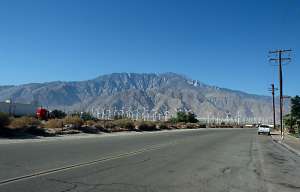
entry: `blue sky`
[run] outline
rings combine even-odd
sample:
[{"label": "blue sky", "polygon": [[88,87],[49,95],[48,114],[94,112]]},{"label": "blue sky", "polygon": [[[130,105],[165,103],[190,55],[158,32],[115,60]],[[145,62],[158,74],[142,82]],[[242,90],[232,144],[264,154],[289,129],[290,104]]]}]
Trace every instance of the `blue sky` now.
[{"label": "blue sky", "polygon": [[102,74],[117,72],[174,72],[182,74],[209,84],[259,94],[268,94],[267,89],[273,79],[277,82],[277,71],[268,61],[268,50],[280,48],[290,48],[294,50],[292,54],[293,61],[288,65],[284,67],[285,93],[291,95],[300,94],[300,64],[297,56],[300,51],[300,0],[202,0],[109,0],[19,0],[0,0],[0,85],[15,84],[22,84],[32,82],[83,80],[94,78]]}]

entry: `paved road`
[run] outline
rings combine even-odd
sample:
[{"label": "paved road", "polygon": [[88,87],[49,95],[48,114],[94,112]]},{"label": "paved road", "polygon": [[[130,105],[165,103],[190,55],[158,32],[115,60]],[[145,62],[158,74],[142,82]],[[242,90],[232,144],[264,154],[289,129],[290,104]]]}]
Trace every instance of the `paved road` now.
[{"label": "paved road", "polygon": [[144,191],[149,192],[160,191],[181,191],[209,191],[213,192],[224,191],[238,192],[243,191],[282,191],[287,192],[300,190],[300,157],[271,141],[271,137],[257,135],[255,129],[202,129],[194,130],[133,134],[108,137],[81,139],[56,140],[44,142],[5,144],[0,144],[0,191],[10,192],[32,192],[51,191],[55,192],[90,191],[107,191],[111,192],[118,191],[127,192]]}]

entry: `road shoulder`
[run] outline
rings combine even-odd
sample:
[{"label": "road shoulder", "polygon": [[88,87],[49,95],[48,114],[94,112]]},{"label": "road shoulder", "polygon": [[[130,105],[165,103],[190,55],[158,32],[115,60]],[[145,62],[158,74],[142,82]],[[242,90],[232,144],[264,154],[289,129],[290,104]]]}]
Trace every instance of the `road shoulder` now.
[{"label": "road shoulder", "polygon": [[275,132],[271,134],[272,140],[277,143],[281,145],[290,151],[300,156],[300,139],[294,137],[289,135],[284,135],[283,139],[281,138],[280,133],[276,132]]}]

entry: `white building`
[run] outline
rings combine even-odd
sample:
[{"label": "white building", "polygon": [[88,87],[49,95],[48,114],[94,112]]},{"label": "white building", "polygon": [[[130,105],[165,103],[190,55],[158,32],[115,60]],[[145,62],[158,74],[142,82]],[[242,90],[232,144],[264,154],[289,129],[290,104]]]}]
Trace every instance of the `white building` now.
[{"label": "white building", "polygon": [[12,100],[8,100],[4,102],[0,102],[0,112],[6,113],[13,116],[33,116],[36,114],[36,110],[38,107],[38,105],[34,103],[28,104],[18,103],[14,103],[10,101]]}]

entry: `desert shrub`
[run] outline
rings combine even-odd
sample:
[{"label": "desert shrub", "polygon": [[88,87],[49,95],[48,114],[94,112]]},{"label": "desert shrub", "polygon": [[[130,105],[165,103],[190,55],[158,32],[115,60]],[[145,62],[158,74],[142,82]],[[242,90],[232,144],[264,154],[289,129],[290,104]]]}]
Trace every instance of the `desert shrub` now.
[{"label": "desert shrub", "polygon": [[100,130],[98,128],[84,125],[85,126],[83,126],[77,129],[85,133],[88,133],[95,134],[99,133]]},{"label": "desert shrub", "polygon": [[63,128],[64,124],[63,126],[63,121],[59,119],[52,119],[48,121],[47,121],[45,125],[46,128]]},{"label": "desert shrub", "polygon": [[128,129],[126,130],[132,130],[136,127],[135,126],[132,120],[128,119],[120,119],[116,120],[112,123],[116,125],[116,127]]},{"label": "desert shrub", "polygon": [[195,123],[187,123],[186,126],[187,129],[194,129],[199,128],[199,124]]},{"label": "desert shrub", "polygon": [[138,125],[138,129],[142,131],[153,131],[157,130],[156,125],[154,122],[143,121],[142,123],[141,121]]},{"label": "desert shrub", "polygon": [[95,126],[96,124],[97,123],[93,120],[87,120],[84,124],[91,127],[91,126]]},{"label": "desert shrub", "polygon": [[9,116],[5,113],[0,112],[0,128],[7,127],[5,126],[9,125],[10,121]]},{"label": "desert shrub", "polygon": [[80,114],[80,118],[85,121],[94,120],[95,120],[95,117],[91,114],[87,112],[84,112]]},{"label": "desert shrub", "polygon": [[175,124],[176,125],[176,129],[186,129],[187,128],[187,124],[183,122],[180,122]]},{"label": "desert shrub", "polygon": [[176,123],[182,122],[189,123],[197,123],[198,121],[196,115],[193,113],[187,112],[189,113],[181,112],[177,112],[176,115],[176,117],[171,118],[171,122]]},{"label": "desert shrub", "polygon": [[63,121],[64,124],[69,124],[73,126],[75,128],[80,128],[83,124],[84,123],[82,119],[80,117],[76,116],[68,116],[64,118]]},{"label": "desert shrub", "polygon": [[87,112],[75,112],[71,114],[68,116],[74,117],[78,117],[82,119],[84,121],[92,120],[96,120],[96,119],[91,113]]},{"label": "desert shrub", "polygon": [[97,122],[94,126],[99,129],[100,129],[100,130],[104,128],[103,123],[99,122]]},{"label": "desert shrub", "polygon": [[24,117],[16,118],[15,118],[11,121],[10,126],[13,128],[22,128],[33,127],[37,127],[42,123],[39,120],[33,117],[22,116]]},{"label": "desert shrub", "polygon": [[73,112],[67,116],[71,116],[74,117],[75,116],[80,117],[81,113],[79,112]]},{"label": "desert shrub", "polygon": [[23,130],[27,133],[38,136],[50,136],[50,134],[46,132],[46,130],[42,128],[39,128],[31,126],[26,128]]},{"label": "desert shrub", "polygon": [[167,123],[168,129],[177,129],[177,128],[176,124],[169,122]]},{"label": "desert shrub", "polygon": [[110,121],[106,121],[108,122],[104,122],[104,125],[103,123],[104,128],[111,128],[109,129],[114,128],[117,127],[115,126],[117,125]]},{"label": "desert shrub", "polygon": [[167,129],[171,129],[170,124],[166,123],[162,122],[164,123],[159,123],[158,125],[159,129],[163,130]]},{"label": "desert shrub", "polygon": [[54,109],[56,110],[51,111],[49,115],[50,115],[51,118],[61,119],[65,117],[66,117],[66,113],[60,110]]},{"label": "desert shrub", "polygon": [[112,121],[101,121],[97,122],[94,126],[94,127],[103,132],[113,132],[113,128],[114,130],[116,126]]}]

